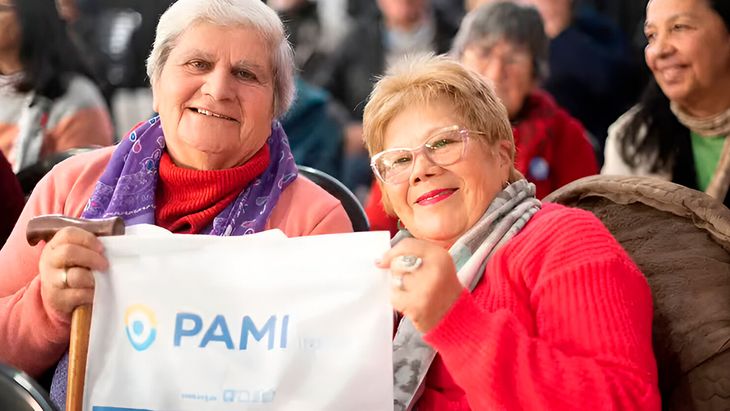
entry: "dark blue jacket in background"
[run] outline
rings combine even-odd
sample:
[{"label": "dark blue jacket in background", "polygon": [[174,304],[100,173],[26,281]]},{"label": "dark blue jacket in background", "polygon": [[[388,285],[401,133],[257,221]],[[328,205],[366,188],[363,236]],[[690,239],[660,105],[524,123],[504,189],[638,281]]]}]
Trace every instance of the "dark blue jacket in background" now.
[{"label": "dark blue jacket in background", "polygon": [[331,99],[327,92],[309,84],[297,77],[296,84],[297,96],[291,108],[281,122],[289,140],[291,150],[297,164],[312,167],[331,175],[339,179],[340,175],[343,146],[343,127],[341,122],[335,114]]},{"label": "dark blue jacket in background", "polygon": [[559,104],[575,117],[579,119],[600,145],[600,152],[602,154],[608,128],[614,121],[634,104],[638,97],[643,84],[642,72],[634,51],[624,35],[611,21],[589,10],[580,10],[569,27],[551,41],[550,48],[548,77],[544,84],[544,88],[553,95]]}]

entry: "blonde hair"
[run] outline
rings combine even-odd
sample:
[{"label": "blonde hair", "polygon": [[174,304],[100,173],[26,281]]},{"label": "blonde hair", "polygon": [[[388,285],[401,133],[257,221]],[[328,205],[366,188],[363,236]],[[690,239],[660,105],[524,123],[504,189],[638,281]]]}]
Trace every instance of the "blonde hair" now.
[{"label": "blonde hair", "polygon": [[199,22],[206,22],[225,27],[243,26],[255,29],[261,36],[270,50],[274,82],[274,116],[280,118],[287,112],[293,102],[295,93],[294,72],[295,67],[292,49],[287,39],[283,24],[276,13],[260,0],[177,0],[160,17],[152,50],[147,60],[147,74],[152,84],[157,81],[173,47],[175,47],[177,39],[189,28]]},{"label": "blonde hair", "polygon": [[[492,149],[499,141],[508,141],[511,147],[509,151],[510,163],[513,164],[515,152],[512,130],[506,109],[492,89],[481,77],[465,68],[457,62],[445,56],[435,56],[431,54],[423,54],[405,59],[392,66],[376,84],[364,109],[363,132],[365,143],[371,157],[384,149],[385,131],[392,120],[401,112],[407,108],[446,100],[461,117],[462,125],[468,129],[483,133],[469,135]],[[378,180],[383,195],[382,199],[385,210],[388,214],[393,215],[393,210],[382,183]],[[511,165],[509,182],[516,181],[524,177]]]}]

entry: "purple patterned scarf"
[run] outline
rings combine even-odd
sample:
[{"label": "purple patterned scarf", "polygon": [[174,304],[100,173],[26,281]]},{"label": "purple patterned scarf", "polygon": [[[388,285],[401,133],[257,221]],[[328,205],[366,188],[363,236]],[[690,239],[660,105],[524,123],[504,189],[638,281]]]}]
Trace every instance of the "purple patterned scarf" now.
[{"label": "purple patterned scarf", "polygon": [[[154,117],[136,128],[118,145],[97,184],[81,216],[90,219],[118,216],[123,218],[127,226],[139,224],[155,224],[155,194],[160,159],[165,146],[165,139],[159,117]],[[281,194],[297,176],[297,168],[284,131],[278,121],[273,121],[271,134],[267,141],[270,152],[270,162],[263,174],[242,190],[238,197],[221,212],[203,232],[210,235],[225,236],[235,236],[256,233],[264,230],[269,217]],[[65,409],[68,357],[66,353],[55,370],[51,388],[51,398],[60,409]]]}]

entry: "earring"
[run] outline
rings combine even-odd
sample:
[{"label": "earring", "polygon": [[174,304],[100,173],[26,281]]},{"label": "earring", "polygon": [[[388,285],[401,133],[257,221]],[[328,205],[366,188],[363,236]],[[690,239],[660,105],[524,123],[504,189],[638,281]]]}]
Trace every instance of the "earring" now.
[{"label": "earring", "polygon": [[405,226],[403,225],[401,220],[399,218],[397,221],[397,227],[399,231],[406,230]]}]

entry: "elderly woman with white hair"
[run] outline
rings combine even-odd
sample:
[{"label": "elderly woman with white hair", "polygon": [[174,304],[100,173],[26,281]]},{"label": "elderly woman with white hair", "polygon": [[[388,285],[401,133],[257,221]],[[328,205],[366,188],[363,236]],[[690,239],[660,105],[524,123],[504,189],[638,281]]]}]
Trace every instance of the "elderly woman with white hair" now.
[{"label": "elderly woman with white hair", "polygon": [[3,273],[0,283],[0,360],[11,364],[36,377],[58,363],[51,393],[58,404],[64,402],[66,364],[64,354],[68,348],[71,313],[75,307],[92,302],[94,285],[92,270],[103,270],[108,266],[101,243],[89,232],[69,227],[58,232],[47,244],[31,247],[25,243],[26,226],[30,218],[47,213],[89,218],[121,216],[127,225],[154,224],[176,233],[220,235],[243,235],[277,227],[289,236],[298,236],[352,231],[351,223],[339,202],[310,181],[299,177],[286,137],[278,120],[291,105],[294,92],[292,52],[277,14],[258,0],[178,0],[161,17],[147,69],[152,83],[155,110],[160,115],[140,123],[118,145],[70,158],[50,172],[35,189],[0,256]]}]

